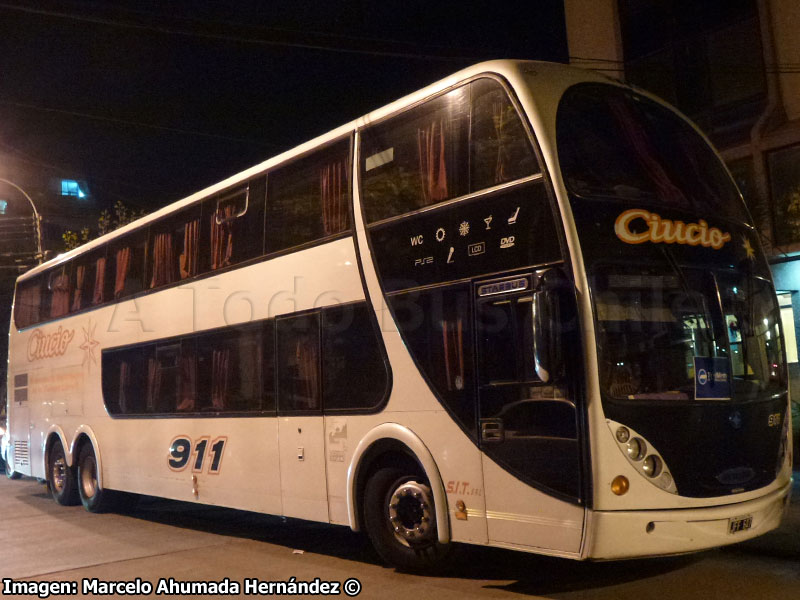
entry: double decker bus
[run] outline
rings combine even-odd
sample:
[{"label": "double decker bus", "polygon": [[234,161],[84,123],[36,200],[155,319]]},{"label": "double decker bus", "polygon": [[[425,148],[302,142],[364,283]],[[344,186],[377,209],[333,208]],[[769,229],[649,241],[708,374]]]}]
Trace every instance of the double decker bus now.
[{"label": "double decker bus", "polygon": [[18,279],[10,333],[8,470],[46,479],[55,501],[103,511],[124,493],[145,494],[337,524],[365,531],[385,561],[408,569],[435,563],[455,541],[579,559],[610,559],[683,553],[745,540],[776,528],[788,503],[792,462],[786,364],[778,307],[767,263],[749,214],[729,174],[701,132],[662,101],[597,74],[546,63],[496,61],[478,64],[33,269]]}]

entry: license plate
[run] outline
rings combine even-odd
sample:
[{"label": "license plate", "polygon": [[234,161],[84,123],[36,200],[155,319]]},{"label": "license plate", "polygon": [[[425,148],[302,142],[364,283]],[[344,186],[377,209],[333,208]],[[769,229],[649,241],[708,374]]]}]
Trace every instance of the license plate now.
[{"label": "license plate", "polygon": [[729,534],[733,534],[750,529],[752,525],[752,518],[751,514],[746,516],[738,517],[729,519],[729,523],[728,528]]}]

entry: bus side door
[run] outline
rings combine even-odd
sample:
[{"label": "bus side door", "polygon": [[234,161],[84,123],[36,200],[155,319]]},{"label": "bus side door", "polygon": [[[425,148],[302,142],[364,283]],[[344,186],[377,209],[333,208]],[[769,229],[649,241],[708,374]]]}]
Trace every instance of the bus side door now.
[{"label": "bus side door", "polygon": [[279,441],[281,492],[284,516],[328,522],[328,509],[324,424],[321,408],[321,367],[320,316],[319,312],[277,319],[277,342]]},{"label": "bus side door", "polygon": [[524,276],[475,284],[477,355],[478,359],[479,431],[483,465],[489,541],[541,548],[559,552],[579,553],[585,511],[580,504],[580,467],[576,408],[563,387],[552,381],[543,381],[537,369],[534,353],[533,311],[536,275],[530,274]]}]

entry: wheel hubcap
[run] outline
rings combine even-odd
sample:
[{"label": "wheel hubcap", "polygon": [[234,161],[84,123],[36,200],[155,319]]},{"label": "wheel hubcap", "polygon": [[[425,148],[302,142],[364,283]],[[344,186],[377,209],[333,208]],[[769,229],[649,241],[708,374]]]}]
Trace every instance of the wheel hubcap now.
[{"label": "wheel hubcap", "polygon": [[59,457],[54,461],[52,471],[52,481],[53,485],[58,492],[62,491],[64,487],[66,479],[66,462],[64,457]]},{"label": "wheel hubcap", "polygon": [[81,483],[83,494],[85,498],[92,498],[95,494],[97,490],[97,483],[96,466],[95,461],[91,458],[89,458],[84,461],[81,471]]},{"label": "wheel hubcap", "polygon": [[403,484],[395,490],[389,501],[388,510],[389,521],[396,537],[406,545],[425,543],[433,539],[434,530],[431,509],[433,505],[431,490],[428,486],[414,481],[410,481]]}]

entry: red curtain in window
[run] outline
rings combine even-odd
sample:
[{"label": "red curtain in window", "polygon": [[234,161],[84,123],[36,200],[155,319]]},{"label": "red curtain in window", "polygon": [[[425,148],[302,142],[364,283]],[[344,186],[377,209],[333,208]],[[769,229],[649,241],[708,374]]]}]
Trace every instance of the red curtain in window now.
[{"label": "red curtain in window", "polygon": [[124,413],[128,412],[126,393],[126,390],[130,382],[130,364],[126,361],[121,361],[120,365],[119,382],[119,393],[118,400],[120,413]]},{"label": "red curtain in window", "polygon": [[158,233],[154,236],[153,251],[153,272],[150,284],[150,288],[161,286],[172,282],[174,274],[172,269],[174,263],[173,254],[172,233],[167,232],[165,233]]},{"label": "red curtain in window", "polygon": [[426,206],[448,198],[445,152],[446,144],[444,126],[444,121],[433,121],[428,127],[418,130],[417,134],[418,140],[419,166],[423,196],[421,206]]},{"label": "red curtain in window", "polygon": [[212,351],[212,370],[211,403],[213,410],[224,410],[228,391],[228,386],[230,375],[230,348],[216,349]]},{"label": "red curtain in window", "polygon": [[347,183],[346,160],[332,162],[320,169],[320,190],[323,213],[323,227],[325,235],[332,235],[346,230],[348,223]]},{"label": "red curtain in window", "polygon": [[73,295],[73,300],[71,309],[73,312],[81,309],[83,298],[82,300],[84,281],[85,281],[86,267],[85,265],[77,265],[76,270],[75,287]]},{"label": "red curtain in window", "polygon": [[198,259],[200,219],[195,219],[184,224],[184,235],[183,252],[179,258],[179,262],[180,278],[183,279],[194,276],[198,273]]},{"label": "red curtain in window", "polygon": [[116,254],[116,267],[114,297],[118,300],[122,295],[125,288],[125,283],[129,272],[131,257],[131,247],[125,247],[118,250]]},{"label": "red curtain in window", "polygon": [[61,273],[51,279],[52,283],[51,288],[52,293],[51,297],[50,318],[63,316],[69,312],[69,278],[67,274]]},{"label": "red curtain in window", "polygon": [[181,370],[180,385],[180,395],[177,410],[190,412],[195,410],[196,386],[197,372],[196,363],[194,355],[182,355],[180,361]]},{"label": "red curtain in window", "polygon": [[296,405],[305,404],[305,406],[297,406],[297,408],[315,409],[319,408],[318,358],[317,353],[318,344],[315,339],[308,338],[302,338],[297,340],[296,349],[296,358],[298,369],[298,387],[297,392],[300,397],[296,401]]},{"label": "red curtain in window", "polygon": [[224,267],[231,264],[233,248],[233,233],[231,220],[235,213],[235,207],[232,203],[222,207],[218,207],[216,211],[211,217],[211,266],[212,270]]},{"label": "red curtain in window", "polygon": [[458,390],[462,390],[464,386],[464,359],[463,336],[463,326],[462,319],[459,318],[453,321],[444,320],[441,322],[443,335],[443,344],[447,387],[449,391]]},{"label": "red curtain in window", "polygon": [[105,256],[97,259],[96,264],[94,288],[93,292],[92,303],[94,305],[101,304],[104,300],[106,260]]}]

